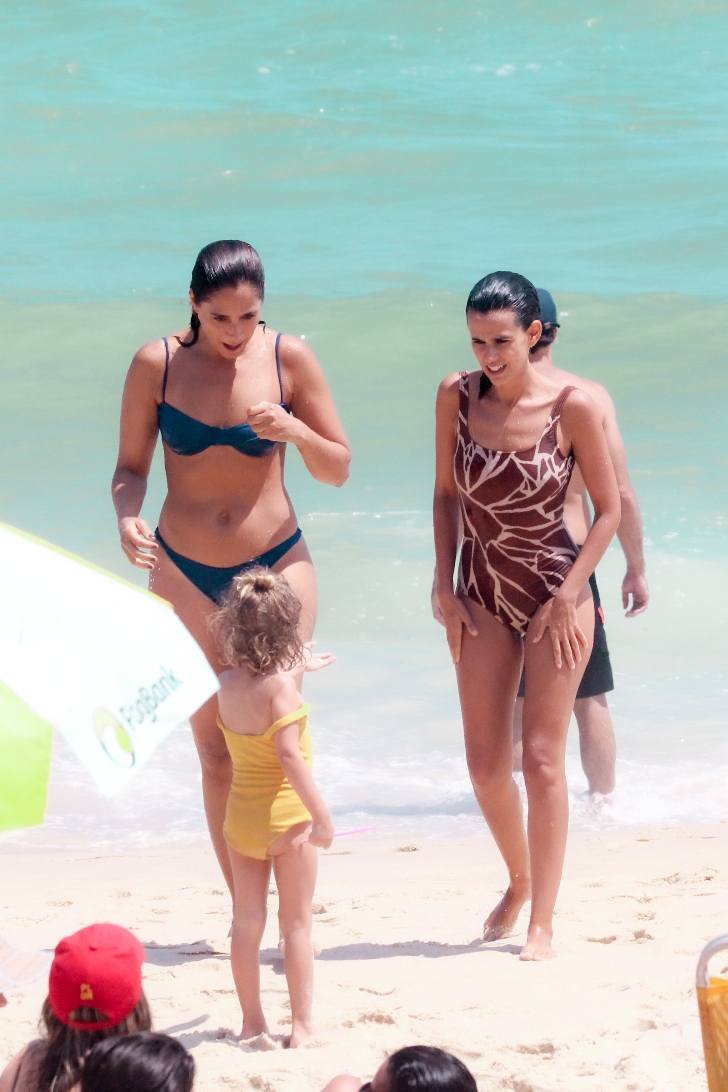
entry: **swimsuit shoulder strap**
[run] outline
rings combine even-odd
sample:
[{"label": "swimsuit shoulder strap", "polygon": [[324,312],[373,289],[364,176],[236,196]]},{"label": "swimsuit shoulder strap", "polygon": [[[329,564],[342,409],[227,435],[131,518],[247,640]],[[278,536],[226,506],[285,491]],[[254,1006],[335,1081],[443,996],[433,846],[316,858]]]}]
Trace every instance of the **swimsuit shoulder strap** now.
[{"label": "swimsuit shoulder strap", "polygon": [[303,719],[311,712],[311,707],[309,703],[303,703],[299,709],[281,718],[268,728],[262,738],[270,739],[277,732],[290,724]]},{"label": "swimsuit shoulder strap", "polygon": [[469,372],[461,372],[459,383],[459,427],[464,427],[467,432],[467,427],[469,412]]},{"label": "swimsuit shoulder strap", "polygon": [[168,370],[170,357],[168,340],[165,336],[163,340],[165,347],[165,368],[163,381],[162,402],[163,404],[166,400],[166,391],[168,376]]},{"label": "swimsuit shoulder strap", "polygon": [[279,383],[281,404],[285,403],[282,381],[280,353],[280,344],[282,333],[278,332],[276,339],[275,346],[276,364]]},{"label": "swimsuit shoulder strap", "polygon": [[551,412],[547,428],[554,424],[560,417],[569,394],[576,389],[574,386],[565,386],[559,393],[552,407]]},{"label": "swimsuit shoulder strap", "polygon": [[551,420],[558,420],[562,413],[564,405],[572,391],[576,391],[576,387],[564,387],[559,393],[558,399],[553,404],[551,407]]},{"label": "swimsuit shoulder strap", "polygon": [[565,404],[571,392],[577,389],[573,386],[566,386],[561,390],[552,406],[551,412],[543,432],[541,442],[546,440],[555,447],[557,446],[557,425],[563,410]]}]

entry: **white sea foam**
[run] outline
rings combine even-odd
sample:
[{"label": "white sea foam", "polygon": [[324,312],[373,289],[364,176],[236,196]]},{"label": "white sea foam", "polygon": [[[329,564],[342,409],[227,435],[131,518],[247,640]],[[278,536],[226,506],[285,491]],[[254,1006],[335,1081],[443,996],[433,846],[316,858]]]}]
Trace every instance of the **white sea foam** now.
[{"label": "white sea foam", "polygon": [[[179,840],[205,832],[199,766],[189,728],[182,727],[169,738],[126,790],[110,802],[101,798],[64,743],[57,742],[48,821],[43,829],[2,836],[7,843],[30,848],[93,843],[123,849]],[[320,751],[316,758],[316,778],[329,804],[338,830],[376,825],[376,837],[424,837],[481,835],[485,828],[471,787],[461,746],[450,751],[430,750],[408,755],[350,755]],[[589,796],[577,754],[567,756],[571,830],[698,823],[728,818],[728,762],[647,763],[628,759],[617,760],[617,790],[609,797]],[[525,800],[522,776],[516,775]]]}]

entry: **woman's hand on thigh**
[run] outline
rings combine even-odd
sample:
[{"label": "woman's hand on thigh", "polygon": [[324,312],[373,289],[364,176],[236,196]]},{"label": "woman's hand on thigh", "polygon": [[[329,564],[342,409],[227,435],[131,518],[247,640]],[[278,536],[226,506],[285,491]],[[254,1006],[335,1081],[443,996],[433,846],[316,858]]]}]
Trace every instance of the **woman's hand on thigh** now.
[{"label": "woman's hand on thigh", "polygon": [[560,669],[564,658],[568,666],[572,670],[582,658],[582,650],[588,647],[589,642],[579,623],[576,607],[576,602],[557,593],[555,597],[543,605],[536,614],[531,624],[534,644],[540,641],[548,628],[551,639],[555,665]]},{"label": "woman's hand on thigh", "polygon": [[462,644],[463,627],[473,637],[477,636],[478,630],[464,602],[453,593],[452,595],[440,595],[440,606],[447,634],[447,639],[453,663],[458,664],[460,660]]}]

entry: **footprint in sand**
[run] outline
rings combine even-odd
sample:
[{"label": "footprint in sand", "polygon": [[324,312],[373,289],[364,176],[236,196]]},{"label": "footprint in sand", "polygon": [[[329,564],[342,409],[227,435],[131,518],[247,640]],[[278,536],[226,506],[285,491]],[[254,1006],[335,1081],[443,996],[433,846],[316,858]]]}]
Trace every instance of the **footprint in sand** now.
[{"label": "footprint in sand", "polygon": [[252,1052],[269,1051],[273,1051],[281,1048],[268,1033],[262,1033],[258,1035],[244,1040],[238,1040],[240,1046],[243,1050]]},{"label": "footprint in sand", "polygon": [[[397,1021],[389,1014],[378,1010],[373,1012],[363,1013],[358,1017],[356,1022],[360,1024],[394,1025]],[[353,1021],[346,1021],[344,1027],[353,1027],[355,1026]]]}]

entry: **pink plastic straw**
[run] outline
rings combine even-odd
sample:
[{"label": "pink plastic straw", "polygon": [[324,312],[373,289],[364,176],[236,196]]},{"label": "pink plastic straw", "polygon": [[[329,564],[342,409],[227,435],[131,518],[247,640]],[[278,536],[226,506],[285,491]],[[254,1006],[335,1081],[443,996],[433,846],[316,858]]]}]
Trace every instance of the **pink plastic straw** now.
[{"label": "pink plastic straw", "polygon": [[[373,831],[377,829],[375,825],[370,827],[354,829],[335,833],[334,838],[342,837],[352,835]],[[304,842],[308,842],[308,837],[302,841]]]}]

